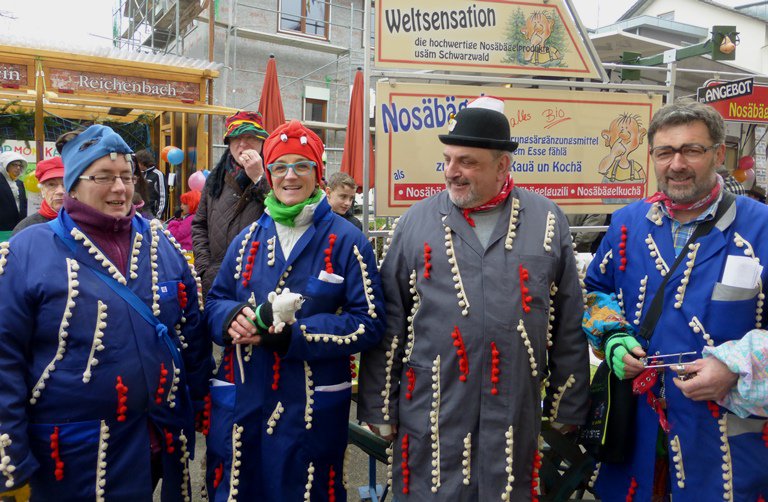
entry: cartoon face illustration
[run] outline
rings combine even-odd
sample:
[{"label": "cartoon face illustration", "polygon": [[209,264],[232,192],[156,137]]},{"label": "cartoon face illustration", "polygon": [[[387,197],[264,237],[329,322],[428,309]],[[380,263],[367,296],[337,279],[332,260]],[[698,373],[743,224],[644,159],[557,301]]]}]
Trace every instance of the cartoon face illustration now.
[{"label": "cartoon face illustration", "polygon": [[625,113],[615,118],[611,123],[608,129],[602,131],[601,135],[610,151],[600,162],[598,172],[604,175],[607,181],[614,182],[636,182],[645,180],[645,171],[640,163],[627,157],[642,144],[647,131],[641,125],[639,116]]},{"label": "cartoon face illustration", "polygon": [[611,122],[609,129],[603,130],[601,134],[605,141],[605,146],[610,147],[612,155],[625,157],[638,148],[642,143],[647,131],[641,126],[638,115],[622,114]]},{"label": "cartoon face illustration", "polygon": [[542,12],[535,12],[529,16],[524,27],[521,31],[532,46],[543,46],[545,42],[551,35],[554,25],[554,20],[548,17]]}]

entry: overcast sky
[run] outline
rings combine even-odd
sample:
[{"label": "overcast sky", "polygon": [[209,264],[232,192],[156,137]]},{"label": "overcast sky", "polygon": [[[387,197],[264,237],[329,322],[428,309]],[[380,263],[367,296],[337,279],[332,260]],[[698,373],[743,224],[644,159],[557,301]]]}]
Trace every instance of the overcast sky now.
[{"label": "overcast sky", "polygon": [[[0,0],[0,33],[7,33],[17,37],[25,37],[53,41],[64,44],[70,44],[90,46],[110,46],[112,33],[112,14],[116,4],[116,0]],[[587,29],[611,24],[634,4],[634,0],[572,0],[578,14]],[[750,3],[749,0],[718,0],[719,3],[732,6]]]}]

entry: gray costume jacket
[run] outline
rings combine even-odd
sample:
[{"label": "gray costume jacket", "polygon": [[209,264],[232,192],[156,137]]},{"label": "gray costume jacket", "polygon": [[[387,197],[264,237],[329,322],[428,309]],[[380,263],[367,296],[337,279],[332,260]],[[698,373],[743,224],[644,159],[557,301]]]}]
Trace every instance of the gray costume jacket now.
[{"label": "gray costume jacket", "polygon": [[[515,188],[508,198],[485,250],[446,192],[416,204],[399,220],[381,271],[385,295],[388,325],[381,346],[362,355],[360,381],[359,418],[373,424],[399,424],[398,434],[394,442],[392,483],[398,500],[530,500],[537,473],[540,424],[543,416],[568,424],[582,424],[587,411],[588,353],[581,327],[584,303],[566,219],[555,203],[523,189]],[[542,410],[542,389],[547,391]]]}]

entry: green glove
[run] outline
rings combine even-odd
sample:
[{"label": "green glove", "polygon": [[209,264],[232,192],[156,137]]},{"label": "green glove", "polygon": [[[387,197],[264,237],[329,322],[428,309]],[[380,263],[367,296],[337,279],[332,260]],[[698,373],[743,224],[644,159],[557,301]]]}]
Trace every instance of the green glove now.
[{"label": "green glove", "polygon": [[605,359],[608,366],[620,380],[625,378],[625,365],[623,361],[624,355],[629,354],[636,347],[641,347],[640,343],[631,335],[627,333],[620,332],[610,335],[605,345]]}]

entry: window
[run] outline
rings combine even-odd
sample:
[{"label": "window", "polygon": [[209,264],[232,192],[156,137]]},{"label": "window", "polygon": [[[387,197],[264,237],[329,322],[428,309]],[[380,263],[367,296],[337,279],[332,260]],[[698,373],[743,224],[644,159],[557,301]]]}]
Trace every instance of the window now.
[{"label": "window", "polygon": [[[306,121],[327,122],[327,101],[322,99],[306,98],[305,100],[304,113],[304,120]],[[311,128],[320,138],[325,145],[326,142],[326,136],[325,129]]]},{"label": "window", "polygon": [[328,0],[280,0],[280,31],[286,31],[297,32],[321,38],[328,39],[328,24],[329,5]]}]

